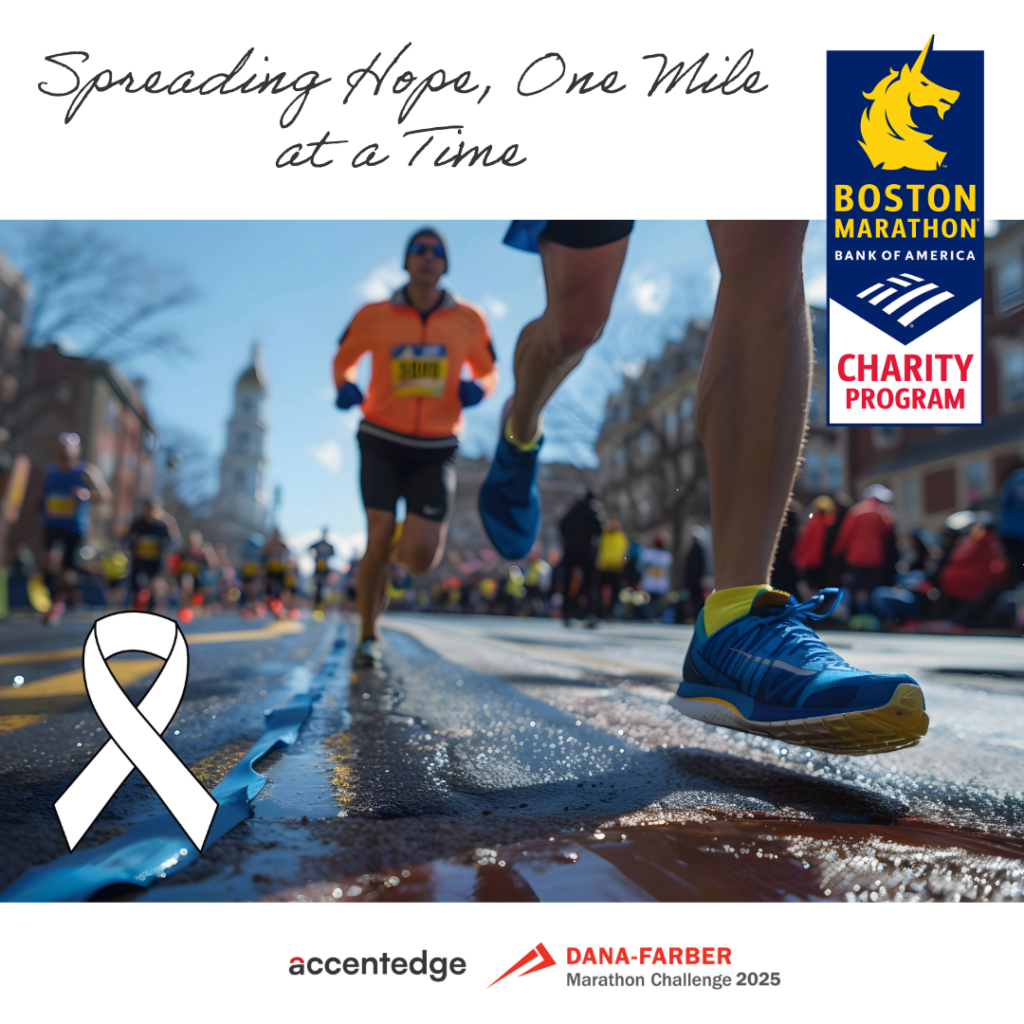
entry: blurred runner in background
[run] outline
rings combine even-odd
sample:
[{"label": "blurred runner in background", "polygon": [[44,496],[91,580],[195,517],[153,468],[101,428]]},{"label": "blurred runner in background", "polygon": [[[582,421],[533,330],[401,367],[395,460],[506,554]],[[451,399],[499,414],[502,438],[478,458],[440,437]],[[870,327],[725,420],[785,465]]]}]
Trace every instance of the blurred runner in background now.
[{"label": "blurred runner in background", "polygon": [[330,570],[330,560],[335,554],[335,550],[328,540],[328,527],[324,526],[322,537],[309,548],[314,560],[314,571],[313,576],[315,588],[314,599],[314,608],[321,608],[324,600],[324,590]]},{"label": "blurred runner in background", "polygon": [[91,501],[107,504],[113,500],[111,492],[97,467],[81,460],[81,441],[78,433],[66,432],[59,435],[57,441],[57,461],[46,468],[43,487],[41,518],[44,533],[45,563],[45,581],[52,597],[52,603],[44,618],[45,625],[56,625],[68,606],[77,579],[76,554],[89,528]]},{"label": "blurred runner in background", "polygon": [[[263,534],[255,532],[249,535],[243,544],[240,555],[241,559],[240,581],[241,585],[240,610],[245,618],[262,612],[258,603],[259,586],[262,570],[262,552],[267,540]],[[265,607],[262,611],[265,615]]]},{"label": "blurred runner in background", "polygon": [[650,596],[650,602],[642,609],[643,616],[654,621],[659,621],[664,610],[666,597],[670,591],[671,568],[673,561],[672,553],[665,549],[662,537],[654,536],[651,546],[644,548],[638,561],[638,567],[641,573],[640,590]]},{"label": "blurred runner in background", "polygon": [[268,605],[274,615],[281,616],[284,612],[284,600],[286,585],[286,580],[291,554],[278,528],[274,526],[262,550],[262,558],[264,574],[264,583]]},{"label": "blurred runner in background", "polygon": [[601,618],[610,618],[616,603],[626,565],[630,544],[627,536],[616,519],[610,519],[604,525],[598,541],[596,564],[598,575],[599,601],[599,614]]},{"label": "blurred runner in background", "polygon": [[572,505],[559,524],[559,529],[562,540],[565,595],[562,613],[564,625],[568,627],[574,617],[586,620],[588,626],[593,627],[597,621],[597,595],[595,566],[597,550],[597,540],[601,533],[600,519],[595,506],[595,497],[589,489],[584,496],[580,498]]},{"label": "blurred runner in background", "polygon": [[202,533],[196,528],[189,532],[187,543],[180,552],[177,568],[177,575],[179,583],[179,617],[185,622],[190,622],[194,615],[194,598],[202,596],[196,592],[203,573],[208,565],[208,555],[204,547]]},{"label": "blurred runner in background", "polygon": [[133,521],[125,538],[130,557],[130,582],[129,603],[134,610],[152,611],[157,603],[154,589],[163,570],[163,560],[169,546],[180,542],[181,538],[176,521],[163,507],[163,501],[154,495],[144,502],[142,514]]}]

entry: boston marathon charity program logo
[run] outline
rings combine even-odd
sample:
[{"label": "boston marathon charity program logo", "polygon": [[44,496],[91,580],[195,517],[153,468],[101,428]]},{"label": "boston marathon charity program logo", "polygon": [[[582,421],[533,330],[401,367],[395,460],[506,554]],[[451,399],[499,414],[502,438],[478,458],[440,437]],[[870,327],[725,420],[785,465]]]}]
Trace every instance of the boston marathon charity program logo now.
[{"label": "boston marathon charity program logo", "polygon": [[[83,647],[83,674],[88,696],[110,739],[101,747],[54,805],[70,850],[74,848],[135,767],[139,770],[200,852],[218,806],[216,802],[162,738],[183,698],[188,674],[188,649],[183,633],[173,620],[148,612],[120,612],[97,620]],[[152,654],[165,663],[143,700],[135,707],[121,688],[107,664],[109,657],[130,651]]]},{"label": "boston marathon charity program logo", "polygon": [[983,52],[935,50],[933,36],[920,51],[828,51],[827,94],[829,420],[831,424],[974,424],[982,422],[982,305],[984,282],[983,175]]}]

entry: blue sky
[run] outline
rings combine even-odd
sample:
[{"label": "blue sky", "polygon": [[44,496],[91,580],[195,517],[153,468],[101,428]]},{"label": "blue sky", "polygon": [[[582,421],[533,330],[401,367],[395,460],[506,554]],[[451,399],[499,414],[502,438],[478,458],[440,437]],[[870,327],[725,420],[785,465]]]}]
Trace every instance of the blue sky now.
[{"label": "blue sky", "polygon": [[[357,542],[366,527],[358,492],[358,454],[354,441],[359,412],[339,413],[334,407],[330,365],[340,332],[362,302],[383,298],[404,280],[399,261],[408,235],[422,223],[395,221],[203,221],[113,221],[93,224],[103,233],[152,262],[180,268],[200,293],[198,300],[167,315],[165,322],[179,333],[192,355],[168,359],[147,355],[124,368],[147,379],[147,403],[158,427],[185,428],[204,439],[214,457],[221,455],[235,378],[248,363],[253,340],[263,342],[269,381],[268,490],[282,486],[281,524],[286,535],[298,545],[309,544],[325,523],[346,548]],[[692,315],[710,314],[719,275],[704,222],[638,222],[605,335],[565,386],[551,413],[545,458],[588,462],[594,458],[585,436],[556,414],[557,403],[599,414],[608,391],[660,349],[667,332],[677,329]],[[502,378],[497,394],[467,413],[463,451],[473,456],[488,453],[496,434],[498,413],[512,386],[511,358],[520,327],[544,309],[540,259],[499,244],[508,222],[452,221],[436,223],[449,242],[451,272],[443,283],[482,306],[489,317]],[[805,255],[805,277],[810,301],[824,302],[824,223],[811,224]],[[0,248],[16,263],[22,224],[0,221]]]}]

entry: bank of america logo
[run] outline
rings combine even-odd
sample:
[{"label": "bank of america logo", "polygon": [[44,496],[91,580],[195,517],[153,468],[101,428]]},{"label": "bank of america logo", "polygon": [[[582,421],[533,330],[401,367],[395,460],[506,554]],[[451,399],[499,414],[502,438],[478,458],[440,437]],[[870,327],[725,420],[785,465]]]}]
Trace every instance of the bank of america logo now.
[{"label": "bank of america logo", "polygon": [[936,291],[940,286],[908,273],[903,273],[872,285],[857,294],[858,299],[864,300],[877,307],[886,302],[881,311],[891,316],[900,313],[896,320],[904,327],[912,327],[917,319],[953,297],[953,293],[948,291]]}]

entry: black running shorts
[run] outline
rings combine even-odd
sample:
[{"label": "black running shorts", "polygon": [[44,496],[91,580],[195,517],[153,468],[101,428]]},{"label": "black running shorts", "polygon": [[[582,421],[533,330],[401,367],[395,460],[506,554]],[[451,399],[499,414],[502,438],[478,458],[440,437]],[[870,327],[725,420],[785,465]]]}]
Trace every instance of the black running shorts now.
[{"label": "black running shorts", "polygon": [[408,443],[397,442],[382,435],[391,433],[369,424],[362,424],[358,435],[361,457],[360,483],[364,505],[367,509],[376,509],[394,513],[399,497],[405,497],[407,512],[438,522],[446,522],[453,508],[457,484],[456,462],[457,442],[438,447],[417,447],[414,442],[430,443],[424,439],[408,438]]},{"label": "black running shorts", "polygon": [[586,220],[549,220],[540,234],[540,238],[571,248],[582,249],[596,248],[619,240],[628,236],[633,229],[634,221]]},{"label": "black running shorts", "polygon": [[77,552],[83,541],[82,536],[68,529],[53,525],[45,525],[45,544],[47,553],[55,547],[62,547],[61,567],[66,570],[74,570]]}]

